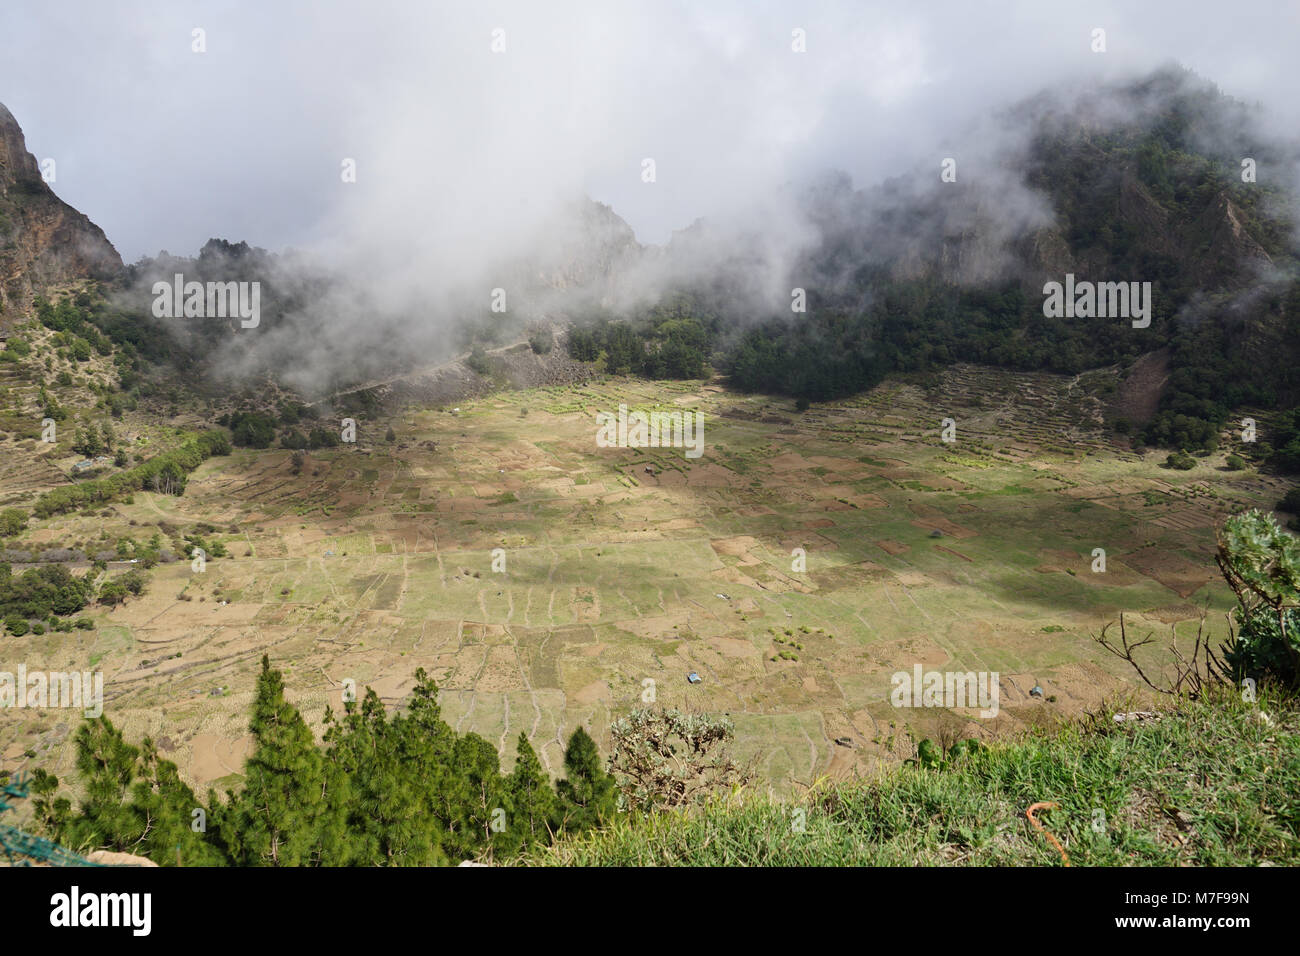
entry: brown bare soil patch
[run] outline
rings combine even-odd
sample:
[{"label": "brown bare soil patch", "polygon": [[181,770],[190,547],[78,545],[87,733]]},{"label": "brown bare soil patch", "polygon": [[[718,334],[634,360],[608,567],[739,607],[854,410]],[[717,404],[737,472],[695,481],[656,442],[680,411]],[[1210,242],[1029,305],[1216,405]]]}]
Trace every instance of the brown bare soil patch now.
[{"label": "brown bare soil patch", "polygon": [[701,465],[697,463],[691,465],[686,483],[689,487],[728,487],[736,483],[736,475],[728,469],[717,465],[709,464]]},{"label": "brown bare soil patch", "polygon": [[[748,559],[750,550],[758,544],[757,539],[751,536],[738,536],[733,538],[715,539],[709,541],[713,550],[719,554]],[[741,563],[757,563],[753,561]]]},{"label": "brown bare soil patch", "polygon": [[945,491],[960,491],[967,490],[971,487],[967,484],[958,480],[942,476],[931,475],[920,479],[920,484],[924,487],[936,490]]},{"label": "brown bare soil patch", "polygon": [[784,535],[777,540],[777,549],[783,551],[787,554],[795,548],[801,547],[808,551],[831,551],[838,550],[839,544],[821,534],[806,532],[796,532]]},{"label": "brown bare soil patch", "polygon": [[619,626],[639,638],[659,640],[668,639],[675,639],[676,635],[673,631],[673,625],[681,623],[683,619],[682,614],[662,614],[664,615],[643,616],[620,622]]},{"label": "brown bare soil patch", "polygon": [[1200,588],[1214,580],[1214,576],[1209,569],[1214,567],[1212,563],[1196,564],[1177,554],[1151,547],[1138,550],[1127,555],[1125,560],[1130,566],[1174,591],[1179,597],[1186,598]]},{"label": "brown bare soil patch", "polygon": [[787,453],[766,460],[768,465],[776,474],[786,474],[797,471],[806,470],[813,466],[803,456],[793,453]]},{"label": "brown bare soil patch", "polygon": [[1154,416],[1169,376],[1169,354],[1166,348],[1142,355],[1134,364],[1127,378],[1121,383],[1113,407],[1117,416],[1128,418],[1133,423],[1144,424]]},{"label": "brown bare soil patch", "polygon": [[232,774],[242,774],[245,760],[253,752],[253,739],[250,734],[236,740],[231,740],[211,734],[200,734],[192,741],[192,758],[189,768],[199,786],[204,787],[214,781]]},{"label": "brown bare soil patch", "polygon": [[609,686],[604,680],[593,682],[585,686],[574,695],[576,700],[579,704],[588,705],[603,701],[607,702],[613,700],[613,695]]},{"label": "brown bare soil patch", "polygon": [[760,657],[761,653],[750,640],[720,637],[711,639],[709,642],[722,656],[732,658]]}]

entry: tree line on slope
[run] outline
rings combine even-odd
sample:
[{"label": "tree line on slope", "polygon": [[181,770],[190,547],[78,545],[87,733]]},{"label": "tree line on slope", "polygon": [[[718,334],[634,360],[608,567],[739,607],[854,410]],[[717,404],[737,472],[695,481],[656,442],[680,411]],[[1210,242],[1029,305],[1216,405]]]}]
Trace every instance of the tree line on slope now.
[{"label": "tree line on slope", "polygon": [[32,783],[38,822],[50,837],[72,850],[106,849],[145,856],[162,865],[308,866],[319,865],[443,865],[481,856],[506,857],[550,843],[558,833],[580,833],[611,818],[617,808],[617,789],[591,737],[579,726],[567,740],[564,777],[553,785],[524,734],[519,735],[514,770],[502,775],[497,749],[476,733],[459,734],[442,718],[435,682],[421,669],[416,672],[414,691],[403,712],[389,715],[373,688],[337,716],[326,709],[324,739],[318,743],[300,713],[285,699],[283,677],[263,656],[249,724],[254,749],[245,762],[243,788],[200,800],[150,738],[134,746],[104,717],[86,721],[76,733],[76,764],[84,794],[77,803],[60,795],[58,777],[38,769]]},{"label": "tree line on slope", "polygon": [[106,477],[58,487],[42,495],[33,506],[33,514],[42,518],[123,498],[134,491],[147,490],[176,495],[183,494],[189,473],[210,457],[230,454],[231,442],[223,431],[213,429],[191,436],[178,446],[129,469]]},{"label": "tree line on slope", "polygon": [[[1221,128],[1240,119],[1238,107],[1214,90],[1158,74],[1151,82],[1172,86],[1163,110],[1146,120],[1105,132],[1044,126],[1025,158],[1024,180],[1050,203],[1072,262],[1093,263],[1102,278],[1121,275],[1152,281],[1150,328],[1134,331],[1126,319],[1048,318],[1038,288],[1017,279],[971,286],[949,280],[936,268],[918,277],[899,279],[888,257],[873,256],[870,230],[882,228],[868,217],[846,230],[827,220],[824,240],[798,267],[807,288],[807,314],[753,315],[720,279],[672,291],[672,318],[695,331],[686,344],[727,376],[732,387],[818,402],[869,390],[891,372],[925,372],[958,362],[1073,374],[1117,363],[1125,368],[1141,354],[1167,348],[1171,370],[1156,413],[1139,436],[1146,444],[1178,450],[1213,450],[1232,413],[1245,405],[1283,413],[1269,464],[1284,471],[1300,472],[1300,447],[1293,427],[1300,396],[1300,278],[1291,231],[1275,187],[1237,181],[1237,160],[1210,154],[1205,143],[1232,141]],[[652,311],[616,324],[599,315],[582,318],[569,338],[570,354],[581,360],[605,359],[607,370],[659,377],[689,377],[684,367],[665,374],[656,358],[663,353],[662,319]],[[1202,263],[1211,242],[1207,224],[1230,201],[1245,235],[1272,258],[1272,278],[1257,276],[1257,263],[1244,254],[1226,256],[1211,269]],[[1129,175],[1167,222],[1143,235],[1120,196],[1119,182]],[[823,204],[850,217],[861,197],[846,184]],[[897,228],[906,234],[925,227],[924,204],[900,212]]]}]

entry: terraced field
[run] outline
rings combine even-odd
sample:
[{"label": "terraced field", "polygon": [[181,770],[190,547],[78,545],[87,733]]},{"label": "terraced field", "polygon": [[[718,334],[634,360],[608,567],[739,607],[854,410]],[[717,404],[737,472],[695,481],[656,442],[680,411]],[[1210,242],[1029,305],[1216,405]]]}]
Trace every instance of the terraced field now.
[{"label": "terraced field", "polygon": [[[1088,636],[1122,611],[1143,628],[1193,634],[1201,608],[1220,635],[1230,601],[1212,562],[1214,524],[1230,511],[1276,502],[1281,488],[1252,471],[1227,472],[1219,454],[1186,473],[1159,468],[1164,453],[1133,454],[1099,429],[1099,402],[1078,379],[957,367],[924,384],[888,383],[858,398],[797,413],[791,402],[730,394],[712,384],[606,379],[577,386],[500,393],[450,409],[411,409],[390,421],[360,422],[357,446],[312,454],[296,477],[287,450],[238,451],[200,466],[180,499],[145,493],[94,516],[69,516],[39,529],[49,541],[211,523],[231,552],[195,574],[187,561],[157,567],[148,593],[113,611],[97,610],[97,631],[4,638],[6,655],[35,668],[103,667],[107,714],[133,737],[149,734],[200,786],[233,784],[247,745],[245,726],[257,662],[264,652],[285,669],[289,694],[317,728],[326,705],[338,710],[348,680],[400,703],[420,666],[437,677],[451,724],[506,746],[522,729],[553,773],[562,765],[562,739],[581,722],[604,744],[609,720],[653,693],[659,703],[731,714],[742,751],[778,791],[827,773],[854,774],[911,752],[905,733],[932,733],[940,720],[971,722],[982,733],[1002,732],[1076,711],[1131,683],[1125,666],[1104,656]],[[999,672],[1002,714],[993,721],[890,706],[890,674],[919,663],[928,669]],[[703,411],[705,452],[692,461],[679,449],[597,448],[594,415],[620,405]],[[69,769],[75,716],[24,711],[0,725],[5,765],[23,764],[25,751],[60,775]],[[1095,548],[1106,551],[1106,572],[1092,571]],[[955,424],[955,442],[940,439],[945,417]]]}]

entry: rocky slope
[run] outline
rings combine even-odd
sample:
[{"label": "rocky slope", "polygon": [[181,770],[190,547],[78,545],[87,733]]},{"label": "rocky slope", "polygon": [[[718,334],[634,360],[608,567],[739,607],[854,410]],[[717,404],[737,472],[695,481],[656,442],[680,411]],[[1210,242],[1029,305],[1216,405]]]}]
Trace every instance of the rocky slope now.
[{"label": "rocky slope", "polygon": [[32,295],[52,286],[91,277],[106,278],[122,268],[121,258],[98,225],[58,198],[43,179],[36,158],[27,150],[23,131],[7,108],[0,103],[0,328],[7,324],[29,306]]}]

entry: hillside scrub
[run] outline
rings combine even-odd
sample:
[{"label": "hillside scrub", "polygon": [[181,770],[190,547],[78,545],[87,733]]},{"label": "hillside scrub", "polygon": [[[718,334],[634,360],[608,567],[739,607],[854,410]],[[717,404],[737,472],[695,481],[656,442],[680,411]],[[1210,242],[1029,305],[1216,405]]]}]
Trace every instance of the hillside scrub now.
[{"label": "hillside scrub", "polygon": [[0,616],[7,620],[35,620],[44,621],[56,616],[66,616],[79,612],[89,603],[94,592],[93,580],[89,576],[76,577],[63,565],[53,564],[27,570],[18,575],[13,575],[9,563],[0,563]]},{"label": "hillside scrub", "polygon": [[138,490],[151,490],[178,495],[183,493],[188,474],[209,457],[230,454],[230,441],[222,431],[210,430],[190,437],[180,445],[124,472],[98,479],[58,488],[41,496],[33,508],[34,515],[42,518],[118,499]]},{"label": "hillside scrub", "polygon": [[524,858],[524,864],[551,866],[864,866],[987,865],[1060,866],[1063,858],[1026,820],[1027,807],[1044,800],[1059,804],[1039,819],[1063,845],[1073,866],[1228,866],[1300,863],[1300,711],[1294,698],[1267,691],[1253,704],[1226,687],[1199,701],[1178,700],[1157,719],[1116,723],[1110,707],[1080,722],[989,745],[950,762],[945,770],[904,765],[873,781],[819,782],[804,796],[789,802],[744,790],[683,811],[620,816],[612,826],[581,837],[567,837]]}]

